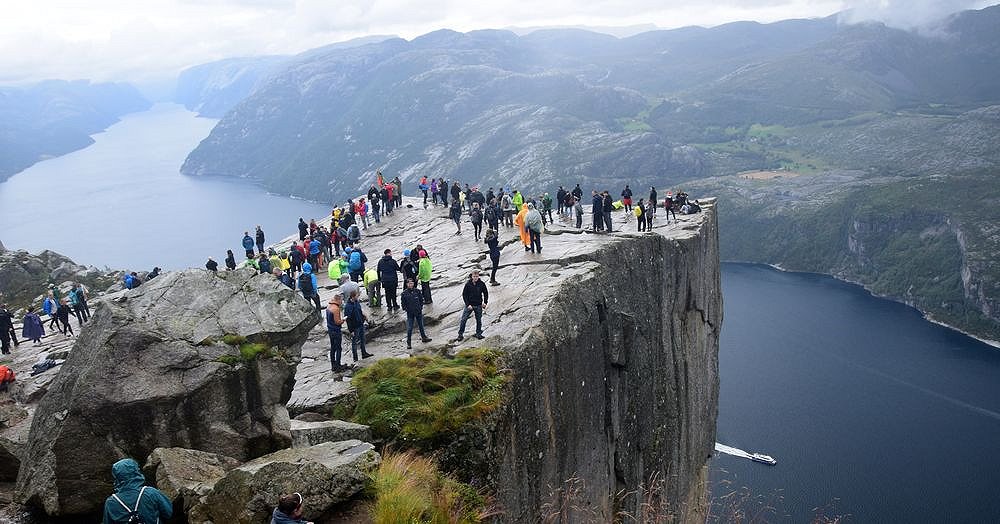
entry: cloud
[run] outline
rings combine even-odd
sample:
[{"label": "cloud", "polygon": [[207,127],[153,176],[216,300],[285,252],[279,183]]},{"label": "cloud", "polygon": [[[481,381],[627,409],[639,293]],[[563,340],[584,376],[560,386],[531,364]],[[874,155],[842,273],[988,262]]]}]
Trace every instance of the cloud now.
[{"label": "cloud", "polygon": [[780,19],[826,16],[853,6],[852,20],[876,19],[901,27],[914,27],[924,21],[983,2],[948,0],[717,0],[710,2],[703,0],[509,0],[502,2],[470,2],[466,0],[145,0],[141,1],[101,0],[70,2],[63,0],[6,0],[0,15],[0,83],[23,82],[51,78],[145,81],[168,78],[186,67],[227,57],[266,54],[289,54],[369,34],[395,34],[409,39],[442,27],[462,31],[513,26],[570,25],[613,26],[652,24],[666,28],[690,25],[714,25],[739,20],[775,21]]},{"label": "cloud", "polygon": [[992,1],[974,0],[853,0],[845,3],[847,8],[840,17],[841,21],[847,23],[856,23],[866,21],[876,21],[881,22],[888,26],[908,30],[927,30],[950,15],[961,10],[982,8],[990,5]]}]

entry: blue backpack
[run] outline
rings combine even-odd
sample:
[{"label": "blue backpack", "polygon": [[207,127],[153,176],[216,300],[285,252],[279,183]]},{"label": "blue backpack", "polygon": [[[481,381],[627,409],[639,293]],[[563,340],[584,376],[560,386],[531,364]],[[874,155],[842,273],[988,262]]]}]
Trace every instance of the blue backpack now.
[{"label": "blue backpack", "polygon": [[357,271],[361,270],[362,266],[362,261],[361,252],[358,250],[353,250],[350,255],[349,262],[349,269],[352,271]]}]

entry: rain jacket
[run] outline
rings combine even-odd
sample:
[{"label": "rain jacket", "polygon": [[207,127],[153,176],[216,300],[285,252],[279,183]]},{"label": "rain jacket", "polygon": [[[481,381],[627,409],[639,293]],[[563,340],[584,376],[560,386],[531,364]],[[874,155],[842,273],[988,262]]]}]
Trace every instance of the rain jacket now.
[{"label": "rain jacket", "polygon": [[418,267],[418,280],[421,282],[429,282],[432,277],[432,267],[431,260],[427,257],[422,257],[419,262]]},{"label": "rain jacket", "polygon": [[242,241],[242,245],[246,251],[252,250],[255,246],[253,238],[247,234],[243,237]]},{"label": "rain jacket", "polygon": [[[145,479],[136,461],[130,458],[117,461],[112,467],[115,493],[121,501],[131,509],[135,508],[139,494],[145,484]],[[151,487],[146,487],[139,502],[138,512],[147,524],[165,523],[172,516],[172,503],[158,489]],[[126,522],[129,512],[112,496],[105,501],[103,524],[117,524]]]},{"label": "rain jacket", "polygon": [[328,277],[332,282],[336,283],[339,279],[343,271],[346,267],[346,262],[341,258],[335,258],[328,266]]},{"label": "rain jacket", "polygon": [[512,199],[512,203],[514,207],[519,213],[522,208],[524,201],[523,195],[519,192],[514,195]]},{"label": "rain jacket", "polygon": [[530,236],[525,226],[525,218],[528,212],[527,206],[522,206],[514,219],[514,222],[517,226],[523,246],[530,246],[531,244]]},{"label": "rain jacket", "polygon": [[[541,213],[536,209],[530,209],[525,216],[524,221],[527,228],[536,233],[541,233],[543,229],[543,223]],[[530,243],[530,236],[529,238],[529,245]]]},{"label": "rain jacket", "polygon": [[310,275],[313,287],[316,293],[318,293],[318,284],[316,275],[312,273],[312,266],[309,262],[305,262],[302,267],[302,273]]}]

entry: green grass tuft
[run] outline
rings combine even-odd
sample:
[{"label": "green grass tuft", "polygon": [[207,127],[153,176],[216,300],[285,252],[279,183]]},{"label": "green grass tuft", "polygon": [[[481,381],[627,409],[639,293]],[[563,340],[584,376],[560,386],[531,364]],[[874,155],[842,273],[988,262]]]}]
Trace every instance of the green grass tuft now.
[{"label": "green grass tuft", "polygon": [[385,359],[358,373],[352,381],[358,392],[358,400],[351,418],[357,422],[370,426],[377,437],[388,439],[397,438],[414,441],[431,441],[457,430],[464,424],[482,417],[500,406],[504,398],[503,392],[509,378],[498,370],[499,352],[481,349],[470,349],[461,351],[455,358],[420,356],[403,359]]},{"label": "green grass tuft", "polygon": [[223,343],[234,346],[239,346],[246,343],[247,341],[246,337],[238,335],[232,334],[227,334],[222,337]]}]

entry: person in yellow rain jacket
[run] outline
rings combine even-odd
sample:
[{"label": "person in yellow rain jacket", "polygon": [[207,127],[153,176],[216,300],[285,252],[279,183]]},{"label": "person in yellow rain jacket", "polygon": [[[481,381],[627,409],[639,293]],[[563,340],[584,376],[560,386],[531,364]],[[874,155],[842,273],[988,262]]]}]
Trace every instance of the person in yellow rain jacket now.
[{"label": "person in yellow rain jacket", "polygon": [[515,212],[520,213],[523,207],[524,200],[523,196],[518,190],[514,190],[512,199],[512,203],[515,209]]},{"label": "person in yellow rain jacket", "polygon": [[515,218],[514,222],[518,229],[523,246],[524,244],[525,251],[529,251],[531,245],[530,234],[526,227],[526,216],[528,212],[528,206],[522,205]]},{"label": "person in yellow rain jacket", "polygon": [[368,267],[363,274],[363,282],[368,294],[370,307],[381,307],[381,285],[377,270],[372,267]]}]

